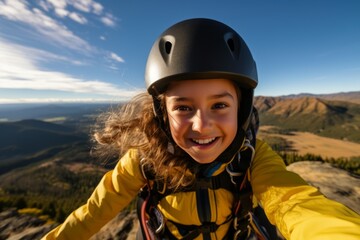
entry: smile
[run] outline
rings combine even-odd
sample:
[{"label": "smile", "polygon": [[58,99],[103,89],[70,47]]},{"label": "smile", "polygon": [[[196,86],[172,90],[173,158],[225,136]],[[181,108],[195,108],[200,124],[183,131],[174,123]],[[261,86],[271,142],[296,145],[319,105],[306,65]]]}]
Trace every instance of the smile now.
[{"label": "smile", "polygon": [[215,136],[214,138],[204,139],[192,139],[192,141],[198,144],[202,145],[209,144],[215,141],[216,140]]}]

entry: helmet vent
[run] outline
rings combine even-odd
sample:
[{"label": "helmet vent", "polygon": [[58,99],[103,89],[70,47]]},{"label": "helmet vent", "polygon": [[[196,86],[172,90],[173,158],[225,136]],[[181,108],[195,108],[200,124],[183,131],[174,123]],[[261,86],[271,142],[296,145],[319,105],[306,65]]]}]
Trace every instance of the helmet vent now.
[{"label": "helmet vent", "polygon": [[238,36],[236,36],[233,32],[229,32],[224,35],[224,42],[227,46],[229,50],[229,52],[232,56],[235,59],[239,59],[240,55],[240,44]]},{"label": "helmet vent", "polygon": [[169,35],[167,35],[160,39],[158,47],[158,49],[165,63],[168,64],[171,62],[171,58],[174,51],[175,42],[175,38],[173,36]]},{"label": "helmet vent", "polygon": [[172,47],[172,43],[168,41],[166,41],[165,44],[164,48],[165,46],[165,52],[168,54],[172,53],[171,52]]},{"label": "helmet vent", "polygon": [[235,46],[233,38],[229,38],[227,41],[227,44],[230,50],[233,52],[235,51]]}]

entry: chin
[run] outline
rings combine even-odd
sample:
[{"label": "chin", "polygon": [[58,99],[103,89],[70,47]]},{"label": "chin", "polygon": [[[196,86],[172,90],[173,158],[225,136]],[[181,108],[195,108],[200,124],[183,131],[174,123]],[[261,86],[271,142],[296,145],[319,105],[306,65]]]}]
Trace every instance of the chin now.
[{"label": "chin", "polygon": [[214,162],[216,158],[212,159],[197,158],[192,157],[195,161],[201,164],[206,164]]}]

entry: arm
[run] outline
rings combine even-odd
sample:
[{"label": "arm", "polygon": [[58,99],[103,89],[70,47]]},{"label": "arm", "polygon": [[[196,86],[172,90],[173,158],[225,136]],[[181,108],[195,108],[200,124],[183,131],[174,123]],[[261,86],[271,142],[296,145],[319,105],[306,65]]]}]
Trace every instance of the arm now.
[{"label": "arm", "polygon": [[100,230],[100,228],[117,215],[123,208],[127,206],[136,195],[140,189],[145,183],[139,168],[139,158],[137,153],[135,150],[131,150],[121,159],[113,170],[105,174],[104,176],[88,200],[87,203],[77,209],[70,214],[65,221],[65,222],[47,234],[43,239],[87,239]]},{"label": "arm", "polygon": [[261,203],[271,223],[275,224],[286,239],[360,239],[360,216],[345,206],[339,203],[326,198],[318,189],[309,185],[299,176],[293,172],[287,171],[282,159],[264,142],[257,140],[256,153],[251,170],[251,182],[255,196]]}]

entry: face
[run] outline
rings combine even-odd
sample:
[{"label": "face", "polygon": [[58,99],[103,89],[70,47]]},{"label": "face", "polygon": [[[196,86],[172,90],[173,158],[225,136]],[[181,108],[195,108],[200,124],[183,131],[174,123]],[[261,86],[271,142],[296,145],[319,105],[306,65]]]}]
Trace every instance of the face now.
[{"label": "face", "polygon": [[237,131],[237,121],[238,97],[236,89],[231,81],[223,79],[207,79],[205,80],[187,80],[175,82],[170,85],[165,94],[165,100],[171,133],[175,143],[192,157],[196,161],[203,164],[212,162],[232,143]]}]

